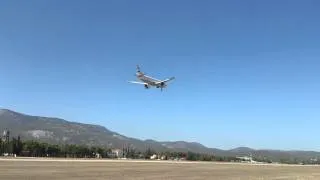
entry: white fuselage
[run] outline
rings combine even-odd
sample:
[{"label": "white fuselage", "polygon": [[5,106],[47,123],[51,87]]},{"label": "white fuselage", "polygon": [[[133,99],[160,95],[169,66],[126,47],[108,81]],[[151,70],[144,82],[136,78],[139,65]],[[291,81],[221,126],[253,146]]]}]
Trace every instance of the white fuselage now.
[{"label": "white fuselage", "polygon": [[136,74],[137,78],[141,81],[145,83],[146,83],[151,86],[155,86],[159,87],[159,84],[158,83],[162,81],[157,79],[156,79],[152,77],[146,75],[143,73],[139,72],[137,73]]}]

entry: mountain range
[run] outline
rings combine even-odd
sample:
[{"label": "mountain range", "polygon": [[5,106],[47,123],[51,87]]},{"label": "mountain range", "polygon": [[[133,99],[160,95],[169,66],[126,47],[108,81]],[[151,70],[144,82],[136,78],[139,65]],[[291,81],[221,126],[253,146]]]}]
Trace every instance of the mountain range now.
[{"label": "mountain range", "polygon": [[258,157],[268,158],[276,161],[280,159],[291,159],[308,160],[312,158],[320,158],[320,152],[310,151],[291,151],[269,150],[257,150],[246,147],[241,147],[228,150],[223,150],[214,148],[210,148],[196,142],[177,141],[173,142],[173,141],[162,142],[151,140],[142,140],[126,136],[110,130],[102,126],[96,125],[73,122],[58,118],[50,117],[45,117],[29,115],[6,109],[0,109],[0,133],[7,129],[10,131],[10,136],[13,137],[20,135],[23,140],[36,140],[56,144],[80,144],[102,146],[116,148],[121,148],[124,146],[131,146],[141,151],[145,151],[147,148],[151,148],[157,151],[178,151],[185,152],[189,151],[197,153],[203,153],[214,154],[218,156],[243,156],[252,155]]}]

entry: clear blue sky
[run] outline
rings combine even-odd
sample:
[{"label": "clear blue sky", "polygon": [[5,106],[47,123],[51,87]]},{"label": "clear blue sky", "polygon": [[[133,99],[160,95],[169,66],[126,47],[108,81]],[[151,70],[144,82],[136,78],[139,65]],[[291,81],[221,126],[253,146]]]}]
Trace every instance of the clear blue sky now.
[{"label": "clear blue sky", "polygon": [[[159,1],[127,1],[119,0],[109,1],[97,0],[93,1],[75,0],[66,1],[56,0],[8,1],[1,1],[0,12],[0,107],[35,115],[52,116],[80,122],[99,124],[125,135],[143,139],[197,141],[207,146],[226,149],[241,146],[256,148],[320,150],[319,136],[320,118],[320,20],[319,1],[276,0],[266,1],[247,0],[243,1],[230,0],[212,1],[169,0]],[[157,89],[146,90],[140,86],[126,83],[127,80],[134,80],[135,64],[140,64],[144,71],[159,78],[175,76],[176,80],[162,93]]]}]

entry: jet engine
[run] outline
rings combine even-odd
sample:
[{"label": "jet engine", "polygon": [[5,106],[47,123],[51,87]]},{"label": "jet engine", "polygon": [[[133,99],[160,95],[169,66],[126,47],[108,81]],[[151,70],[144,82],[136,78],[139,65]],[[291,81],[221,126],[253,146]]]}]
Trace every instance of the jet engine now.
[{"label": "jet engine", "polygon": [[163,82],[162,82],[155,87],[157,88],[161,88],[165,87],[165,83]]}]

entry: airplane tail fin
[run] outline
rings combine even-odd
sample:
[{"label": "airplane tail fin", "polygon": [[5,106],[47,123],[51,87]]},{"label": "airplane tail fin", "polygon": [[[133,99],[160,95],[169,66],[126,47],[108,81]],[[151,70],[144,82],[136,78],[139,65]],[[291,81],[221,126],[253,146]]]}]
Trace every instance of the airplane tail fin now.
[{"label": "airplane tail fin", "polygon": [[140,70],[140,66],[138,65],[136,65],[137,72],[142,72]]}]

